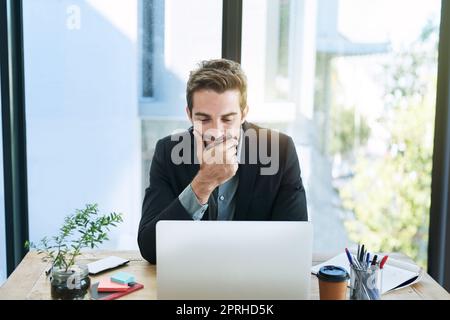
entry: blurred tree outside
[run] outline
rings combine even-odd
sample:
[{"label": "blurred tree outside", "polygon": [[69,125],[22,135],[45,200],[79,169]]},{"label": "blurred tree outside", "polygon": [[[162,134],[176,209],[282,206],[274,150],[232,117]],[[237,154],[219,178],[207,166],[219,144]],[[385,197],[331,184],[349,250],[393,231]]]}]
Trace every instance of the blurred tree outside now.
[{"label": "blurred tree outside", "polygon": [[[436,82],[437,74],[438,28],[430,22],[423,30],[421,36],[408,47],[394,50],[388,57],[384,66],[383,78],[381,83],[385,83],[384,115],[377,120],[390,134],[386,142],[387,150],[383,156],[374,156],[366,152],[356,153],[352,176],[339,191],[344,209],[352,213],[352,218],[346,220],[345,225],[351,241],[364,243],[371,251],[400,252],[412,257],[422,268],[426,266],[428,238],[428,228],[430,201]],[[359,142],[366,143],[372,134],[365,123],[357,133],[351,124],[354,118],[354,108],[348,108],[335,121],[343,121],[342,129],[333,132],[332,152],[337,153],[349,152],[354,145],[355,134],[361,135]]]},{"label": "blurred tree outside", "polygon": [[370,134],[370,128],[365,118],[357,113],[355,106],[347,107],[338,104],[333,106],[331,109],[331,123],[333,124],[331,127],[331,134],[330,151],[331,155],[339,154],[345,157],[350,155],[356,149],[360,146],[366,144]]}]

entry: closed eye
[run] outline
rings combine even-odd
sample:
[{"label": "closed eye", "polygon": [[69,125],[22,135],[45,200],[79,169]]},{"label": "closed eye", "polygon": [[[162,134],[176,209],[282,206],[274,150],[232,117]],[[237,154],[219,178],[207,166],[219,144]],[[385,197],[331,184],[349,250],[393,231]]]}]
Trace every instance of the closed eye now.
[{"label": "closed eye", "polygon": [[207,122],[211,120],[211,118],[197,118],[196,121]]},{"label": "closed eye", "polygon": [[237,114],[236,112],[232,112],[227,114],[222,115],[222,118],[221,116],[222,121],[228,123],[234,121],[235,118]]},{"label": "closed eye", "polygon": [[225,122],[230,122],[234,121],[235,117],[231,116],[226,117],[222,118],[222,121]]}]

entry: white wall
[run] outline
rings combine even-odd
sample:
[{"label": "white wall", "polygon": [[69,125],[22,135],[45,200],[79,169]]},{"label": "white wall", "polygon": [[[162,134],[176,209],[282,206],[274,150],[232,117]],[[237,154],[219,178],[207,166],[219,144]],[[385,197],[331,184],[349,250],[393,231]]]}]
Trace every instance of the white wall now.
[{"label": "white wall", "polygon": [[137,59],[137,0],[98,0],[92,1],[24,0],[24,35],[26,90],[28,172],[28,185],[30,228],[30,236],[33,241],[55,234],[64,217],[87,203],[98,203],[102,212],[124,212],[125,222],[115,231],[106,247],[135,248],[137,228],[140,216],[140,124],[138,116]]}]

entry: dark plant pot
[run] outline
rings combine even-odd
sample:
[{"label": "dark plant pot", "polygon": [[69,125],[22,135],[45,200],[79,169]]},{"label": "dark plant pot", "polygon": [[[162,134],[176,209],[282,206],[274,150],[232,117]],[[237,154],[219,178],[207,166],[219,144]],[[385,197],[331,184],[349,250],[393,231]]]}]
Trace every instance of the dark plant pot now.
[{"label": "dark plant pot", "polygon": [[57,300],[84,300],[90,286],[90,281],[88,269],[86,265],[74,265],[67,270],[54,267],[51,273],[51,295],[52,299]]}]

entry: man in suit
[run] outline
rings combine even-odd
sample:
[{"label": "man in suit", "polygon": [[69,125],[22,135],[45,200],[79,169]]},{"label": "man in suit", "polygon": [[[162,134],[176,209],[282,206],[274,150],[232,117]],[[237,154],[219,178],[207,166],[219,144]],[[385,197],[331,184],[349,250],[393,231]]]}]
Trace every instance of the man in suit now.
[{"label": "man in suit", "polygon": [[161,220],[255,220],[304,221],[308,220],[305,192],[302,182],[299,162],[293,141],[289,136],[270,130],[261,128],[246,121],[248,111],[247,100],[247,82],[246,77],[239,64],[225,59],[202,61],[199,68],[190,73],[186,93],[187,103],[186,112],[193,126],[187,131],[166,137],[157,142],[150,170],[150,186],[146,189],[138,235],[138,243],[142,256],[151,263],[156,263],[156,223]]}]

